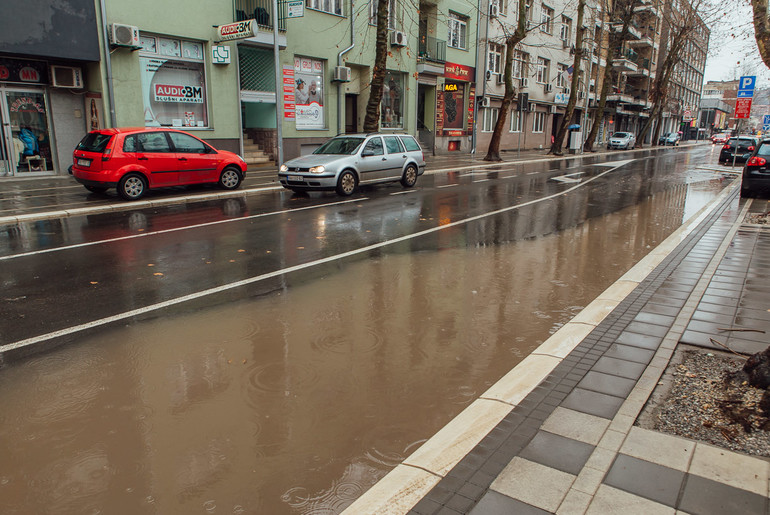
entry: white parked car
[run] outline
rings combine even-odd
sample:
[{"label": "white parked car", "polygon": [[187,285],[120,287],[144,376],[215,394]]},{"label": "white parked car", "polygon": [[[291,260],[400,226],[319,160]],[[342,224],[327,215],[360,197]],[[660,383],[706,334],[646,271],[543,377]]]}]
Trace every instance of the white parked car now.
[{"label": "white parked car", "polygon": [[610,138],[607,147],[609,149],[630,149],[634,147],[635,143],[635,137],[632,133],[626,132],[615,132]]}]

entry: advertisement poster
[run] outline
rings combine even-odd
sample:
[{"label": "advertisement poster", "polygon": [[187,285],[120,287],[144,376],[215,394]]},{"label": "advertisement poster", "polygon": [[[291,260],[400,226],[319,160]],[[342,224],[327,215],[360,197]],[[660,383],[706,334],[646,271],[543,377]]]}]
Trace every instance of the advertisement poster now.
[{"label": "advertisement poster", "polygon": [[282,87],[283,93],[283,110],[285,119],[295,119],[296,101],[294,91],[295,91],[294,87],[295,75],[294,67],[285,65],[283,67],[283,83]]},{"label": "advertisement poster", "polygon": [[468,106],[467,113],[468,111],[467,122],[467,129],[469,134],[472,134],[474,123],[474,109],[476,104],[475,95],[475,85],[469,85],[469,95]]},{"label": "advertisement poster", "polygon": [[86,126],[87,131],[99,130],[99,129],[103,128],[102,98],[100,93],[85,93],[85,100]]},{"label": "advertisement poster", "polygon": [[444,121],[444,97],[443,92],[437,89],[436,94],[436,135],[443,135]]},{"label": "advertisement poster", "polygon": [[203,63],[181,61],[142,57],[142,87],[144,98],[146,126],[171,126],[202,127],[207,126],[207,112]]},{"label": "advertisement poster", "polygon": [[444,108],[444,129],[463,129],[464,123],[464,97],[465,83],[446,82],[444,86],[443,98]]},{"label": "advertisement poster", "polygon": [[294,78],[295,121],[297,129],[323,129],[325,126],[323,100],[323,62],[306,58],[295,57]]}]

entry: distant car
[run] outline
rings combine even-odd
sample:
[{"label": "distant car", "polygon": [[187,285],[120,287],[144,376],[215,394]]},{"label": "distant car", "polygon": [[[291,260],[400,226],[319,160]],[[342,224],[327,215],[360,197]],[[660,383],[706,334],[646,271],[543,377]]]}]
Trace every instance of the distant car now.
[{"label": "distant car", "polygon": [[738,137],[733,137],[729,138],[720,151],[719,160],[720,163],[731,163],[734,161],[740,163],[745,163],[751,156],[758,144],[758,138],[753,136],[742,136]]},{"label": "distant car", "polygon": [[626,132],[615,132],[610,138],[607,147],[609,149],[630,149],[634,147],[635,143],[635,137],[632,133]]},{"label": "distant car", "polygon": [[216,149],[189,133],[169,128],[114,128],[89,132],[74,149],[71,171],[74,178],[91,192],[100,193],[114,187],[124,200],[136,200],[142,197],[148,189],[205,183],[218,183],[220,187],[229,190],[238,189],[248,169],[245,161],[235,153]]},{"label": "distant car", "polygon": [[681,136],[676,132],[670,132],[663,135],[659,138],[659,145],[670,145],[675,146],[680,144]]},{"label": "distant car", "polygon": [[728,133],[719,133],[712,136],[712,142],[715,144],[722,144],[726,143],[730,136]]},{"label": "distant car", "polygon": [[406,188],[414,186],[419,175],[424,174],[425,164],[423,152],[418,142],[413,136],[406,134],[382,133],[340,135],[329,140],[311,154],[292,159],[281,165],[278,175],[280,183],[283,187],[296,192],[312,190],[335,190],[339,195],[346,196],[351,195],[359,185],[393,181],[399,181]]},{"label": "distant car", "polygon": [[742,174],[741,197],[752,197],[757,191],[764,190],[770,190],[770,138],[766,138],[761,141],[744,166]]}]

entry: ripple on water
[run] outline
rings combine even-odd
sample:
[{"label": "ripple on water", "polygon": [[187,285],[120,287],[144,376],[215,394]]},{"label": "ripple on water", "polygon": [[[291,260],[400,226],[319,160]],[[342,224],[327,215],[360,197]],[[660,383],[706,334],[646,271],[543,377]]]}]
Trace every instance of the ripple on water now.
[{"label": "ripple on water", "polygon": [[315,335],[310,343],[312,349],[323,353],[330,352],[328,353],[347,354],[354,350],[357,355],[361,355],[374,352],[381,347],[384,341],[383,335],[379,332],[368,326],[364,333],[357,338],[358,332],[354,335],[350,334],[332,333],[326,333],[320,332]]}]

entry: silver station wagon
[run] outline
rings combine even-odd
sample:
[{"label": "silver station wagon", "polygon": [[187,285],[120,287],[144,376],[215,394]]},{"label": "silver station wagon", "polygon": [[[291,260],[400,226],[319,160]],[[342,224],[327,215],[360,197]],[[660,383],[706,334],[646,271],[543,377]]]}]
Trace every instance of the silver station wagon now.
[{"label": "silver station wagon", "polygon": [[379,133],[340,135],[329,140],[311,154],[299,157],[288,161],[281,166],[278,175],[282,186],[293,191],[324,190],[335,190],[339,195],[346,196],[351,195],[360,184],[400,181],[403,186],[408,188],[414,186],[418,176],[423,174],[425,169],[424,155],[419,144],[413,136],[407,134]]}]

